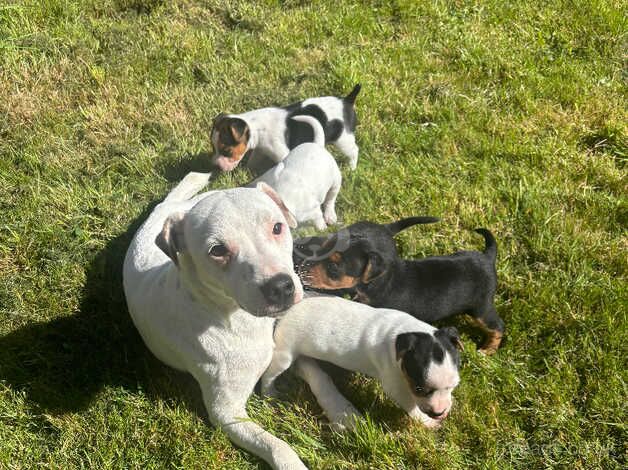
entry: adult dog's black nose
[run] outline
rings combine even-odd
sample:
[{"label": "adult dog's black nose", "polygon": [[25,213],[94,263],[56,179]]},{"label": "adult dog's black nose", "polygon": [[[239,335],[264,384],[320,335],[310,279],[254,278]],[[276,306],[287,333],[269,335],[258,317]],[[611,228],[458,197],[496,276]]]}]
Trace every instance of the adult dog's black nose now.
[{"label": "adult dog's black nose", "polygon": [[287,307],[292,305],[295,288],[292,278],[286,274],[278,274],[266,282],[261,288],[262,293],[268,302],[273,305]]}]

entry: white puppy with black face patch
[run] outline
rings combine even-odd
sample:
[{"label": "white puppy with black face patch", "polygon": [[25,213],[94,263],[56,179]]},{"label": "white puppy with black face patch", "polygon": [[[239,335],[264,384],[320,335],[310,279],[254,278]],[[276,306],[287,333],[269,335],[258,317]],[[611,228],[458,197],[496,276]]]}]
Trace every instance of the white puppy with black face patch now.
[{"label": "white puppy with black face patch", "polygon": [[260,157],[264,156],[277,163],[283,160],[288,154],[290,150],[303,143],[314,141],[314,131],[312,122],[316,121],[322,126],[324,133],[324,142],[333,144],[348,158],[351,169],[356,169],[359,149],[355,140],[355,130],[357,123],[355,108],[355,100],[361,88],[360,84],[356,86],[346,97],[329,96],[312,98],[283,107],[270,107],[258,109],[240,114],[220,114],[214,120],[211,134],[211,138],[214,149],[213,163],[222,171],[230,171],[236,168],[246,153],[251,151],[250,165],[257,166]]},{"label": "white puppy with black face patch", "polygon": [[403,312],[387,309],[378,309],[337,297],[320,296],[305,299],[279,320],[274,334],[275,346],[272,362],[262,378],[262,392],[273,394],[273,381],[301,355],[330,362],[346,369],[357,371],[379,379],[386,394],[411,416],[428,427],[437,427],[449,413],[452,403],[452,392],[459,382],[459,356],[458,349],[461,345],[457,330],[452,327],[437,329]]},{"label": "white puppy with black face patch", "polygon": [[[210,174],[190,173],[153,211],[134,237],[124,261],[124,289],[130,314],[145,343],[158,358],[170,366],[191,373],[199,383],[211,422],[222,429],[233,442],[262,458],[276,469],[302,469],[306,468],[290,446],[270,434],[249,419],[245,407],[247,400],[272,357],[274,317],[303,298],[302,286],[292,267],[292,240],[288,225],[294,225],[294,221],[276,193],[262,182],[257,188],[239,188],[196,195],[207,183]],[[357,413],[313,362],[303,361],[297,371],[310,385],[313,392],[332,421],[341,427]]]},{"label": "white puppy with black face patch", "polygon": [[304,143],[291,150],[285,159],[256,179],[250,185],[255,185],[261,182],[266,183],[278,193],[283,202],[299,224],[311,223],[319,230],[327,229],[327,224],[334,224],[338,221],[335,209],[335,202],[342,183],[342,176],[337,164],[331,154],[323,147],[322,132],[321,126],[317,123],[313,126],[318,128],[316,134],[321,138],[315,143]]}]

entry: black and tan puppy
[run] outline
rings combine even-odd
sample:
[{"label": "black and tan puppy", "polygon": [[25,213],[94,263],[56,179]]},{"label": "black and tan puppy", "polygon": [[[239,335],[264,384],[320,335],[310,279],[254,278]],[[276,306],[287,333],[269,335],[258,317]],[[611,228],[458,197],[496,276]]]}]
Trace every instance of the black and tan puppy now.
[{"label": "black and tan puppy", "polygon": [[487,332],[486,340],[480,350],[488,355],[494,353],[499,346],[505,330],[504,323],[497,313],[493,303],[497,280],[495,265],[497,250],[497,244],[491,232],[485,229],[475,229],[485,240],[485,251],[461,251],[445,256],[437,256],[416,260],[404,260],[399,258],[393,237],[400,231],[415,224],[435,222],[439,219],[428,217],[415,217],[384,225],[368,222],[358,222],[328,236],[295,240],[293,256],[298,273],[305,287],[338,294],[350,293],[354,300],[376,307],[401,310],[409,313],[421,320],[431,323],[461,313],[469,314]]}]

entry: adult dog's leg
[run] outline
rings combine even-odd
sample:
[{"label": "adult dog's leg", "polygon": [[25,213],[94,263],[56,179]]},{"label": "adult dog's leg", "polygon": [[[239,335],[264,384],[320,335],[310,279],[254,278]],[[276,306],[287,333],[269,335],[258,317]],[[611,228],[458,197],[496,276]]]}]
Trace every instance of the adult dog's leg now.
[{"label": "adult dog's leg", "polygon": [[176,187],[172,189],[166,197],[164,202],[182,201],[190,199],[203,189],[207,184],[212,173],[206,173],[190,172],[178,183]]},{"label": "adult dog's leg", "polygon": [[295,363],[298,375],[307,382],[311,389],[319,404],[335,429],[341,431],[354,428],[356,420],[360,418],[361,414],[354,407],[338,390],[331,379],[319,366],[315,360],[308,357],[300,356]]},{"label": "adult dog's leg", "polygon": [[273,469],[282,470],[308,470],[294,451],[287,443],[274,436],[252,421],[246,412],[245,405],[248,397],[235,396],[232,390],[225,389],[217,391],[215,383],[200,383],[205,404],[210,420],[214,426],[218,427],[225,432],[232,442],[238,446],[265,460]]}]

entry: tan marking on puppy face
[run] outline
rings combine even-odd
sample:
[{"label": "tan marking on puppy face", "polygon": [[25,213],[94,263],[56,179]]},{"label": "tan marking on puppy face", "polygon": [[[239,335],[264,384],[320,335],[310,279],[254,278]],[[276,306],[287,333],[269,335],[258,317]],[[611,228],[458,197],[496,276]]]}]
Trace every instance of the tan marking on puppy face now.
[{"label": "tan marking on puppy face", "polygon": [[214,127],[211,134],[214,147],[214,162],[222,169],[227,171],[233,169],[246,154],[250,133],[248,126],[243,121],[236,118],[222,117],[214,122]]},{"label": "tan marking on puppy face", "polygon": [[496,353],[501,343],[503,337],[503,333],[497,330],[493,330],[488,327],[482,319],[478,318],[473,318],[476,324],[485,332],[486,336],[485,340],[479,351],[484,354],[489,355]]},{"label": "tan marking on puppy face", "polygon": [[337,263],[338,263],[342,260],[342,256],[341,255],[339,252],[335,252],[331,254],[329,258],[332,262]]},{"label": "tan marking on puppy face", "polygon": [[325,261],[306,267],[302,270],[304,281],[308,286],[320,289],[327,289],[332,290],[352,288],[358,284],[359,279],[349,276],[343,274],[336,279],[330,278],[324,266]]}]

